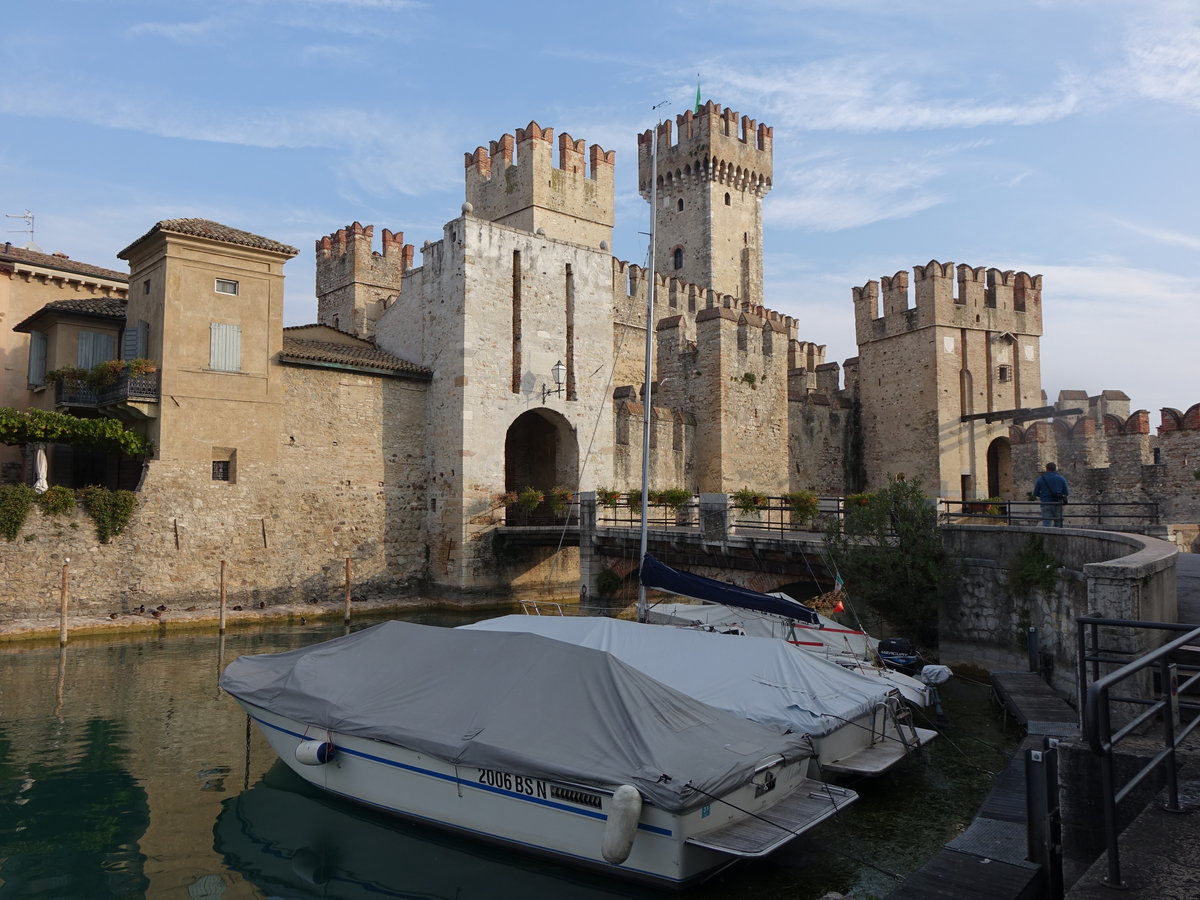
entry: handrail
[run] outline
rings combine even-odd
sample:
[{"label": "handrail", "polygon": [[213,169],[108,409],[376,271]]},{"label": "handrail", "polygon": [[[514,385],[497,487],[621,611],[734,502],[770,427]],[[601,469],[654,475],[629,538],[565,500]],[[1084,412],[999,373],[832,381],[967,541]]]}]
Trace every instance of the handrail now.
[{"label": "handrail", "polygon": [[[1079,650],[1078,666],[1082,705],[1082,734],[1093,753],[1101,757],[1102,796],[1108,863],[1108,884],[1121,886],[1116,807],[1132,790],[1160,767],[1164,767],[1168,791],[1167,810],[1179,811],[1175,750],[1200,724],[1200,716],[1177,728],[1175,720],[1180,706],[1193,710],[1200,709],[1196,704],[1180,704],[1178,693],[1200,683],[1200,671],[1196,666],[1177,667],[1171,660],[1176,651],[1200,641],[1200,627],[1175,623],[1141,622],[1080,616],[1076,620]],[[1098,629],[1100,625],[1141,630],[1154,629],[1186,632],[1162,646],[1126,663],[1104,676],[1099,676],[1099,664],[1117,662],[1098,655]],[[1163,747],[1120,788],[1116,787],[1113,759],[1115,746],[1155,718],[1162,717]],[[1112,696],[1115,687],[1151,667],[1157,667],[1160,685],[1155,699]],[[1110,705],[1115,702],[1142,705],[1146,708],[1114,732]],[[1195,672],[1180,685],[1177,678],[1177,668]],[[1092,665],[1093,683],[1087,686],[1088,664]],[[1089,633],[1093,640],[1093,653],[1089,653],[1086,644]]]}]

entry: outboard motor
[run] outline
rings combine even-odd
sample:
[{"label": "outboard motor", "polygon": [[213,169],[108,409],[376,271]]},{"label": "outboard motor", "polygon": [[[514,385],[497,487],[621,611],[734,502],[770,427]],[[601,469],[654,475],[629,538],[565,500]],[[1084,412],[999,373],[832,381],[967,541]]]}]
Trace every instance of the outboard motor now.
[{"label": "outboard motor", "polygon": [[893,637],[881,639],[878,645],[878,653],[883,664],[890,668],[908,675],[915,675],[921,664],[921,659],[912,641],[905,638]]}]

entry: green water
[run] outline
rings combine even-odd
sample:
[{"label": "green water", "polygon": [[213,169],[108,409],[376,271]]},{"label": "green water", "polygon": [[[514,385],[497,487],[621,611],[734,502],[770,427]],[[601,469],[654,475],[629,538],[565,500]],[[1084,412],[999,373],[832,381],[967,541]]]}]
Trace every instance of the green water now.
[{"label": "green water", "polygon": [[[215,634],[72,641],[62,652],[54,645],[9,646],[0,651],[0,898],[308,898],[409,897],[470,899],[511,897],[574,900],[612,896],[661,896],[601,877],[396,821],[321,795],[280,764],[234,702],[215,687],[219,670],[239,654],[285,650],[341,634],[342,626],[262,626],[229,632],[221,642]],[[1017,742],[1015,732],[1004,734],[986,686],[955,679],[942,688],[949,724],[925,752],[882,778],[845,783],[861,795],[858,804],[764,860],[742,863],[687,894],[697,898],[818,898],[833,890],[862,899],[884,896],[967,825]],[[448,626],[472,621],[472,614],[406,615],[406,619]]]}]

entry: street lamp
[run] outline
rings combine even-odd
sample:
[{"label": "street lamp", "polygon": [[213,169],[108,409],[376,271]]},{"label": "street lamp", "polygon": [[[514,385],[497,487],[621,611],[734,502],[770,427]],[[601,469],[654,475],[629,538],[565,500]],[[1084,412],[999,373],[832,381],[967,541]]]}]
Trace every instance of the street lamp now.
[{"label": "street lamp", "polygon": [[543,404],[550,395],[560,394],[564,392],[564,386],[566,374],[566,368],[560,359],[552,368],[551,372],[556,388],[551,390],[543,383]]}]

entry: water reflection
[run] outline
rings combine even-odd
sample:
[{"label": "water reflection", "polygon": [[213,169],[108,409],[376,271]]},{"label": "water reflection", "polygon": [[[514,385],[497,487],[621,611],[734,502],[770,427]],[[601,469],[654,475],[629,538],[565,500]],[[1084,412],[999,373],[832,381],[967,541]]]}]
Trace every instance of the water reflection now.
[{"label": "water reflection", "polygon": [[522,897],[526,900],[596,900],[616,896],[658,896],[613,881],[404,822],[320,793],[281,763],[276,763],[256,785],[225,801],[214,828],[214,847],[226,864],[269,895],[296,898],[328,898],[406,897],[490,900],[498,896]]},{"label": "water reflection", "polygon": [[[638,893],[638,888],[508,851],[423,829],[314,793],[285,769],[276,774],[274,754],[234,702],[217,688],[217,675],[236,655],[284,651],[344,633],[340,619],[335,625],[268,626],[168,637],[153,635],[73,640],[68,651],[53,644],[0,646],[0,898],[188,897],[239,900],[243,898],[378,895],[445,897],[512,896],[585,898]],[[886,872],[909,873],[940,848],[972,815],[992,782],[982,769],[999,770],[1014,740],[1002,736],[986,690],[956,681],[943,692],[952,724],[924,757],[883,779],[849,784],[862,798],[852,809],[765,859],[746,863],[686,896],[691,900],[812,900],[834,890],[860,897],[884,896],[895,883]],[[478,611],[459,615],[414,614],[405,618],[440,625],[462,624],[482,616]]]},{"label": "water reflection", "polygon": [[148,883],[143,872],[144,857],[136,849],[151,820],[146,794],[126,769],[128,733],[119,723],[98,717],[85,722],[73,742],[82,751],[77,759],[38,760],[19,767],[7,736],[0,730],[0,783],[10,787],[4,794],[0,830],[0,895],[15,897],[58,896],[126,898],[144,895]]}]

